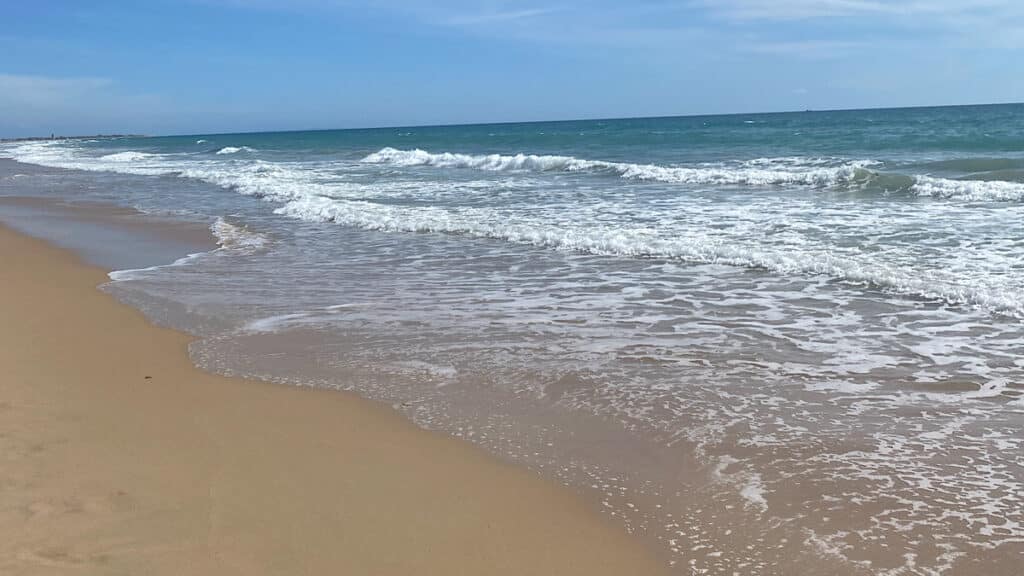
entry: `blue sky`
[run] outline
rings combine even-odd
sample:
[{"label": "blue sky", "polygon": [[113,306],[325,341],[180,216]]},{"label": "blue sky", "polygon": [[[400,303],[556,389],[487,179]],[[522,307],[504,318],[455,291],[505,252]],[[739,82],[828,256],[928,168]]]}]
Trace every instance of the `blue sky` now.
[{"label": "blue sky", "polygon": [[66,1],[5,2],[0,23],[0,136],[58,133],[133,132],[158,134],[661,115],[1024,101],[1024,3],[1020,0],[676,0],[509,2],[292,0]]}]

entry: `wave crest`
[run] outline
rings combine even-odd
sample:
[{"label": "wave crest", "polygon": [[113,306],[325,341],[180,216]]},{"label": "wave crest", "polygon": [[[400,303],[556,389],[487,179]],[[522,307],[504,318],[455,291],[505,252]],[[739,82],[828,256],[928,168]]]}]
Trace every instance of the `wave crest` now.
[{"label": "wave crest", "polygon": [[211,231],[217,239],[218,244],[221,249],[250,253],[264,249],[268,245],[269,241],[265,235],[252,231],[246,227],[233,224],[227,221],[222,217],[218,217],[210,227]]},{"label": "wave crest", "polygon": [[684,184],[751,185],[773,185],[792,184],[824,187],[841,183],[870,179],[874,173],[865,168],[876,163],[869,160],[846,161],[836,165],[789,165],[782,161],[772,168],[769,159],[754,160],[734,167],[713,166],[691,167],[680,167],[581,159],[571,156],[523,154],[509,155],[494,154],[474,155],[455,153],[431,153],[420,149],[404,150],[387,147],[363,158],[362,162],[406,166],[430,166],[444,168],[467,168],[494,171],[542,171],[613,173],[626,179]]},{"label": "wave crest", "polygon": [[218,155],[233,154],[240,152],[245,152],[249,153],[256,152],[256,149],[246,146],[236,147],[230,146],[226,146],[219,149],[214,153]]},{"label": "wave crest", "polygon": [[883,192],[906,192],[917,196],[970,201],[1024,201],[1024,183],[998,180],[963,180],[875,171],[869,168],[880,164],[872,160],[840,160],[817,158],[760,158],[730,165],[709,165],[688,167],[589,160],[569,156],[524,154],[506,155],[497,154],[475,155],[448,152],[432,153],[420,149],[404,150],[386,147],[363,158],[362,162],[406,167],[425,166],[444,168],[463,168],[494,171],[583,172],[613,174],[626,179],[680,184],[734,186],[776,186],[789,185],[819,188],[842,187],[868,187]]},{"label": "wave crest", "polygon": [[142,160],[146,160],[151,158],[155,155],[149,153],[133,151],[126,151],[124,152],[114,153],[106,155],[100,157],[100,159],[115,162],[134,162]]},{"label": "wave crest", "polygon": [[917,176],[911,189],[916,195],[926,197],[933,197],[971,201],[1019,201],[1024,199],[1024,183],[993,180],[956,180],[926,176]]},{"label": "wave crest", "polygon": [[[393,180],[364,184],[339,180],[333,170],[325,177],[322,166],[254,160],[242,162],[188,161],[165,156],[120,153],[114,158],[87,156],[60,145],[33,143],[4,150],[20,161],[59,167],[133,174],[172,175],[202,180],[241,193],[277,202],[279,214],[312,221],[329,221],[374,230],[443,233],[492,238],[558,249],[625,256],[673,258],[691,262],[724,264],[769,270],[781,274],[817,274],[879,286],[891,292],[936,298],[953,303],[970,303],[1024,317],[1024,298],[1016,288],[996,279],[951,276],[939,268],[922,270],[865,254],[849,256],[820,249],[794,250],[786,245],[748,243],[705,229],[682,232],[646,227],[631,221],[604,222],[578,214],[573,219],[527,212],[521,214],[475,205],[441,206],[422,201],[410,207],[364,200],[397,185]],[[367,162],[479,166],[494,170],[602,170],[625,177],[655,176],[676,178],[694,171],[705,181],[721,182],[715,174],[729,172],[730,182],[753,182],[756,173],[783,174],[789,181],[828,182],[838,170],[864,170],[868,162],[848,162],[837,167],[835,159],[760,159],[734,164],[738,169],[710,166],[679,168],[582,160],[567,156],[434,154],[386,148],[363,159]],[[1002,181],[960,180],[882,173],[873,185],[904,189],[908,194],[974,201],[1004,201],[1024,199],[1024,184]],[[256,250],[266,245],[266,237],[246,237],[253,233],[220,219],[213,227],[224,249]],[[422,188],[422,178],[407,184]],[[125,157],[147,159],[143,161],[123,161]]]},{"label": "wave crest", "polygon": [[968,285],[940,273],[925,273],[867,259],[855,259],[816,249],[796,251],[787,248],[739,243],[707,233],[692,233],[671,238],[657,235],[645,228],[610,227],[581,224],[572,225],[510,221],[498,213],[483,209],[469,209],[453,212],[434,207],[407,208],[380,205],[363,201],[333,199],[314,195],[286,201],[275,213],[311,221],[332,222],[366,229],[393,232],[431,232],[501,240],[546,248],[602,255],[670,259],[699,264],[719,264],[762,270],[784,275],[797,273],[828,276],[840,280],[873,286],[889,292],[938,300],[953,304],[970,304],[1019,317],[1024,316],[1024,300],[1019,293],[996,286]]}]

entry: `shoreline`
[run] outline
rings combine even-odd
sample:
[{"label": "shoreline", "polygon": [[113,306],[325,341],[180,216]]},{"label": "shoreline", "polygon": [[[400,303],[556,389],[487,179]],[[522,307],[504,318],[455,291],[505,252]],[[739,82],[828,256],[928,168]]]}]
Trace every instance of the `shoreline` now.
[{"label": "shoreline", "polygon": [[667,569],[651,550],[600,515],[583,496],[487,454],[467,443],[418,428],[388,407],[343,392],[300,388],[208,374],[193,366],[187,354],[188,335],[152,325],[139,312],[95,288],[108,280],[103,270],[84,264],[72,253],[0,226],[5,318],[0,354],[6,373],[0,407],[0,448],[6,464],[0,471],[4,504],[0,509],[0,571],[15,573],[279,574],[343,572],[369,574],[658,574]]},{"label": "shoreline", "polygon": [[106,134],[84,135],[69,135],[67,136],[54,134],[50,136],[32,136],[18,137],[0,138],[0,143],[13,143],[42,141],[75,140],[105,139],[124,138],[145,138],[149,136],[141,134]]}]

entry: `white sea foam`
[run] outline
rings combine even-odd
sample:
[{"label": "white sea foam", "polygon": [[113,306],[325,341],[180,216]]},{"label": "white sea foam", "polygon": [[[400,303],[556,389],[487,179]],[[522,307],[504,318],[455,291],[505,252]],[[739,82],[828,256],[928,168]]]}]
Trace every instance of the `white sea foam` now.
[{"label": "white sea foam", "polygon": [[13,147],[0,148],[0,154],[21,162],[59,168],[144,175],[159,175],[171,173],[174,171],[163,156],[137,151],[128,151],[109,154],[97,157],[84,156],[60,141],[24,143]]},{"label": "white sea foam", "polygon": [[153,155],[148,153],[133,151],[127,151],[125,152],[115,153],[102,156],[99,159],[114,162],[134,162],[148,159],[153,157]]},{"label": "white sea foam", "polygon": [[230,154],[234,154],[240,152],[255,152],[256,150],[247,146],[236,147],[230,146],[225,146],[215,152],[215,154],[221,155]]},{"label": "white sea foam", "polygon": [[740,490],[740,494],[746,501],[748,505],[762,510],[767,510],[768,506],[765,496],[765,488],[762,480],[760,474],[750,473]]},{"label": "white sea foam", "polygon": [[211,231],[218,240],[218,244],[222,249],[246,252],[254,252],[265,248],[269,241],[265,235],[252,231],[245,227],[232,224],[220,217],[211,225]]},{"label": "white sea foam", "polygon": [[202,144],[207,142],[208,141],[204,139],[200,139],[195,142],[197,144]]},{"label": "white sea foam", "polygon": [[[1024,315],[1024,294],[1000,278],[956,276],[939,269],[924,269],[866,254],[834,251],[829,245],[814,245],[801,236],[796,243],[763,241],[755,228],[745,235],[723,234],[712,226],[724,217],[735,218],[745,208],[741,205],[715,217],[710,226],[659,229],[627,220],[595,222],[603,215],[580,206],[571,214],[532,210],[509,212],[500,209],[469,206],[437,206],[430,202],[410,206],[361,200],[385,194],[392,183],[357,184],[343,181],[313,166],[252,160],[238,166],[212,161],[197,161],[136,152],[125,152],[90,158],[58,143],[30,143],[7,149],[8,154],[21,161],[59,167],[151,175],[175,175],[203,180],[235,191],[280,203],[277,213],[310,221],[329,221],[373,230],[411,232],[434,232],[495,239],[556,249],[606,255],[667,258],[696,263],[718,264],[761,269],[780,274],[820,274],[851,282],[868,284],[891,292],[962,304],[972,304],[1018,316]],[[835,159],[793,158],[765,158],[747,161],[728,168],[711,166],[684,168],[582,160],[570,156],[433,154],[419,150],[407,151],[385,148],[364,158],[364,162],[409,166],[466,167],[495,171],[603,171],[630,178],[709,183],[800,183],[823,186],[850,178],[872,162],[865,160],[836,165]],[[945,197],[1012,200],[1019,184],[1006,182],[958,181],[919,176],[920,185],[944,190]],[[417,183],[414,187],[459,186],[457,182]],[[767,220],[755,214],[750,222],[762,227]]]},{"label": "white sea foam", "polygon": [[190,264],[213,252],[228,251],[239,253],[254,253],[264,248],[269,242],[267,237],[244,227],[231,224],[222,218],[217,218],[210,228],[218,243],[218,248],[210,252],[200,252],[189,254],[168,264],[162,264],[136,269],[115,270],[108,273],[108,277],[113,281],[123,281],[137,279],[148,273],[171,267],[178,267]]},{"label": "white sea foam", "polygon": [[859,395],[870,391],[880,386],[875,382],[851,382],[837,379],[835,380],[825,380],[812,382],[805,385],[805,389],[809,391],[826,392],[836,392],[847,395]]},{"label": "white sea foam", "polygon": [[[525,154],[507,155],[496,154],[474,155],[447,152],[433,153],[418,149],[404,150],[387,147],[364,158],[362,162],[403,166],[430,166],[442,168],[463,168],[494,171],[584,172],[609,173],[628,179],[692,185],[749,186],[767,186],[788,185],[822,187],[872,184],[881,176],[869,168],[880,163],[872,160],[843,160],[819,158],[760,158],[726,166],[710,165],[691,167],[628,163],[581,159],[570,156]],[[898,182],[898,188],[908,187],[917,196],[976,201],[1018,201],[1024,199],[1024,183],[1003,181],[958,180],[919,175],[906,177],[906,182]]]},{"label": "white sea foam", "polygon": [[1016,315],[1024,315],[1024,294],[997,286],[973,285],[940,274],[906,268],[868,258],[834,254],[826,248],[779,246],[743,243],[701,232],[681,237],[658,237],[645,227],[601,226],[584,221],[567,222],[511,221],[498,212],[469,208],[454,212],[433,207],[406,208],[359,201],[339,200],[317,196],[307,196],[287,201],[276,213],[313,221],[329,221],[373,230],[415,232],[437,232],[498,239],[543,247],[605,255],[670,258],[696,263],[721,264],[766,270],[784,275],[796,273],[821,274],[851,282],[868,284],[894,292],[961,304],[970,303]]},{"label": "white sea foam", "polygon": [[1024,183],[1004,181],[962,180],[956,180],[926,176],[916,176],[912,189],[917,195],[944,198],[952,198],[970,201],[1019,201],[1024,199]]},{"label": "white sea foam", "polygon": [[[400,166],[429,166],[443,168],[466,168],[490,171],[511,171],[613,174],[626,179],[691,185],[750,186],[806,186],[819,188],[868,184],[880,177],[869,168],[879,163],[868,159],[852,160],[794,157],[760,158],[729,165],[704,165],[689,167],[626,163],[581,159],[569,156],[521,154],[511,155],[472,155],[453,153],[431,153],[421,150],[403,150],[387,147],[362,159],[364,163]],[[64,168],[146,175],[174,174],[209,181],[225,187],[238,187],[245,193],[254,194],[251,184],[260,179],[263,189],[276,186],[271,177],[291,171],[286,177],[296,181],[305,178],[307,185],[316,186],[305,167],[294,170],[259,160],[249,166],[215,167],[192,162],[176,162],[160,155],[134,151],[119,152],[98,157],[86,157],[60,145],[60,141],[23,144],[6,150],[8,156],[22,162]],[[960,180],[919,175],[905,177],[907,182],[898,184],[917,196],[976,202],[1003,202],[1024,200],[1024,183],[993,180]],[[223,155],[257,151],[253,147],[229,147],[220,148],[215,154]]]},{"label": "white sea foam", "polygon": [[241,328],[246,332],[272,332],[281,329],[282,327],[310,317],[310,314],[306,312],[297,312],[270,316],[250,321]]},{"label": "white sea foam", "polygon": [[613,173],[625,179],[685,184],[732,185],[803,185],[823,187],[866,179],[872,175],[865,168],[875,163],[868,160],[848,161],[835,166],[817,165],[769,169],[753,163],[730,167],[716,166],[682,167],[589,160],[568,156],[523,154],[509,155],[492,154],[486,155],[472,155],[446,152],[434,154],[419,149],[401,150],[388,147],[365,157],[362,162],[391,164],[398,166],[431,166],[443,168],[467,168],[494,171],[542,171]]},{"label": "white sea foam", "polygon": [[733,472],[726,472],[727,469],[741,463],[741,461],[731,456],[725,455],[717,458],[717,461],[711,471],[712,479],[717,482],[731,483],[738,486],[739,495],[745,500],[745,505],[762,511],[767,510],[767,501],[765,497],[765,487],[760,474],[741,470]]},{"label": "white sea foam", "polygon": [[135,279],[147,273],[159,270],[164,268],[181,266],[189,264],[207,253],[205,252],[191,253],[171,263],[151,266],[142,268],[117,270],[108,272],[108,278],[112,281],[122,281]]}]

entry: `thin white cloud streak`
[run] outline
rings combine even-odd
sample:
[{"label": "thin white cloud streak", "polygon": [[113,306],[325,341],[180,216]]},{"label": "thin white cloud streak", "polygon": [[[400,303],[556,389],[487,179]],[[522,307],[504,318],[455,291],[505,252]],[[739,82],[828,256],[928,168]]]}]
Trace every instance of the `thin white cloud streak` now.
[{"label": "thin white cloud streak", "polygon": [[[738,50],[805,59],[835,58],[883,46],[912,52],[926,51],[925,46],[937,43],[958,52],[985,50],[1014,51],[1024,49],[1024,0],[777,0],[692,0],[688,5],[706,15],[718,26],[720,34],[727,34],[730,29],[757,30],[763,41],[738,44]],[[786,34],[799,36],[795,42],[772,31],[775,23],[785,23]]]},{"label": "thin white cloud streak", "polygon": [[288,0],[192,0],[233,5],[241,9],[255,7],[307,12],[315,10],[340,14],[360,12],[383,14],[437,29],[447,29],[468,35],[563,47],[610,48],[636,54],[644,52],[664,61],[664,55],[703,51],[705,59],[732,56],[808,60],[841,59],[867,51],[901,50],[912,53],[929,44],[939,44],[958,51],[994,50],[1008,53],[1024,49],[1024,0],[637,0],[631,4],[602,0],[564,0],[553,6],[496,0],[440,0],[428,4],[411,0]]},{"label": "thin white cloud streak", "polygon": [[[845,27],[847,22],[857,22],[847,37],[831,39],[858,42],[865,30],[872,30],[872,43],[896,38],[902,30],[916,30],[930,35],[942,34],[996,49],[1014,49],[1024,44],[1016,35],[1024,26],[1024,0],[640,0],[626,4],[609,0],[566,0],[556,6],[528,5],[502,0],[440,0],[428,4],[411,0],[220,0],[192,0],[233,5],[240,8],[274,8],[293,11],[328,10],[342,13],[353,11],[387,13],[429,25],[463,30],[467,33],[546,43],[624,46],[679,46],[682,38],[727,39],[733,36],[732,26],[762,26],[765,37],[774,35],[764,24],[775,22],[822,22]],[[805,39],[815,39],[814,29],[806,29]],[[799,56],[799,50],[790,50],[790,54]],[[773,49],[768,45],[762,52],[769,52]],[[740,52],[758,51],[740,48]],[[786,49],[774,50],[781,55]]]},{"label": "thin white cloud streak", "polygon": [[561,8],[535,8],[528,9],[505,11],[494,11],[459,15],[448,18],[446,22],[448,24],[458,26],[466,26],[482,24],[503,23],[519,20],[530,19],[559,11]]},{"label": "thin white cloud streak", "polygon": [[862,16],[867,17],[901,17],[939,19],[961,16],[971,16],[987,18],[994,22],[999,19],[1024,17],[1024,4],[1017,0],[890,0],[885,2],[870,0],[698,0],[693,4],[711,14],[727,20],[740,21],[765,20],[773,21],[800,20]]}]

